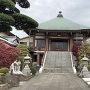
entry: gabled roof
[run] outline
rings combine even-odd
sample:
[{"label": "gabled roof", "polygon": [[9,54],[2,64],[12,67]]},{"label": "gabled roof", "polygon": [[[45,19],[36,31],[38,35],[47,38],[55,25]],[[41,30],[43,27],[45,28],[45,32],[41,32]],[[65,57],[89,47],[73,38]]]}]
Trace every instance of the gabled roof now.
[{"label": "gabled roof", "polygon": [[15,36],[3,36],[4,39],[5,37],[8,41],[12,42],[18,38]]},{"label": "gabled roof", "polygon": [[24,39],[29,38],[29,36],[25,36],[27,37],[20,38],[20,40]]},{"label": "gabled roof", "polygon": [[90,27],[78,24],[67,19],[65,19],[61,13],[60,11],[58,15],[56,18],[55,18],[48,21],[44,22],[40,24],[39,25],[37,28],[37,29],[44,30],[42,29],[47,30],[77,30],[90,29]]},{"label": "gabled roof", "polygon": [[3,41],[11,46],[17,46],[19,44],[12,42],[11,42],[4,38],[0,36],[0,40]]}]

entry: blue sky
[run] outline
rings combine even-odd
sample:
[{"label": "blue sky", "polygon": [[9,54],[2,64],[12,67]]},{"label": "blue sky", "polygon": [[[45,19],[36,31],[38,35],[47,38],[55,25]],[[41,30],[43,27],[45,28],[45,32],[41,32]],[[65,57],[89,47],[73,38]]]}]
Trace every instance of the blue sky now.
[{"label": "blue sky", "polygon": [[[43,22],[51,19],[56,17],[59,11],[62,11],[62,13],[64,17],[65,18],[77,23],[88,26],[90,26],[90,0],[27,0],[29,1],[31,5],[30,4],[30,8],[26,9],[22,8],[24,9],[21,8],[17,5],[18,8],[20,8],[21,12],[22,13],[27,15],[31,17],[37,21],[39,22],[37,23],[41,23]],[[27,36],[24,32],[18,31],[17,32],[14,28],[13,33],[17,35],[21,38]]]}]

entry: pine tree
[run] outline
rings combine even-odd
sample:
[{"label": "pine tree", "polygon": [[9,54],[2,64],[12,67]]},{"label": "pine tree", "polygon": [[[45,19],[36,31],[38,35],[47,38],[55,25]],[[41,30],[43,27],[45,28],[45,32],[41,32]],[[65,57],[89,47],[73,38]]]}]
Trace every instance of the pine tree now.
[{"label": "pine tree", "polygon": [[23,30],[27,33],[28,33],[30,28],[34,28],[38,26],[38,23],[33,19],[28,16],[24,15],[25,14],[20,14],[20,11],[16,6],[17,3],[20,7],[25,8],[31,7],[30,6],[30,2],[29,4],[28,0],[0,0],[0,32],[8,32],[12,30],[12,26],[13,26],[17,29],[19,30]]}]

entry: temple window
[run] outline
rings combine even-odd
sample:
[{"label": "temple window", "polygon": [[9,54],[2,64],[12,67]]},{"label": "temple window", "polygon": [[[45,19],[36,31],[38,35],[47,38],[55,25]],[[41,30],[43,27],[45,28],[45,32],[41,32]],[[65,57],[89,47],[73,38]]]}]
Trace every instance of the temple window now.
[{"label": "temple window", "polygon": [[45,47],[45,40],[43,38],[42,40],[38,39],[37,42],[37,47]]},{"label": "temple window", "polygon": [[32,47],[33,47],[33,42],[29,42],[29,46]]}]

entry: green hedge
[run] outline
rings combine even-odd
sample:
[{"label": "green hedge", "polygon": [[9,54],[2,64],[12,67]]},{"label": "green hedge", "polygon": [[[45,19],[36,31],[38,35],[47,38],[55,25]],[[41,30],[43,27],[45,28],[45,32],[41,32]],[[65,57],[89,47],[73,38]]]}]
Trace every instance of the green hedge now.
[{"label": "green hedge", "polygon": [[0,76],[5,76],[5,74],[4,73],[0,73]]},{"label": "green hedge", "polygon": [[32,67],[30,68],[32,75],[35,75],[37,71],[35,67]]},{"label": "green hedge", "polygon": [[7,68],[1,68],[0,70],[0,74],[1,73],[5,74],[9,72],[9,69]]}]

